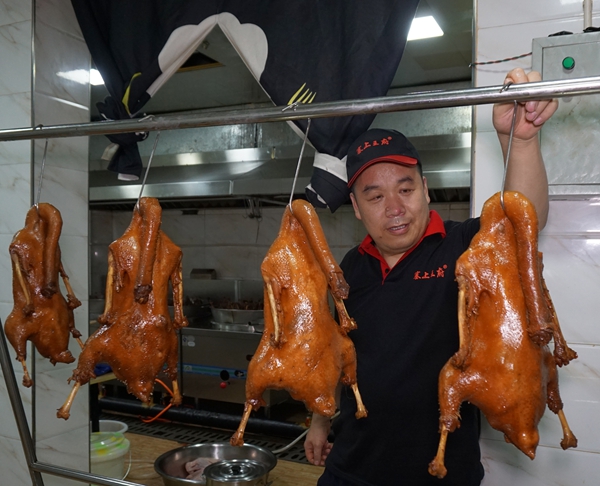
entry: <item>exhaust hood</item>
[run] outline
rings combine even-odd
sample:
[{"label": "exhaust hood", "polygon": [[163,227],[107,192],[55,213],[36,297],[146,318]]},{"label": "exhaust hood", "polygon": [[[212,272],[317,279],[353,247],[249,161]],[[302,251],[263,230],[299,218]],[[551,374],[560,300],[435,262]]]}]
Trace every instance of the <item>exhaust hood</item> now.
[{"label": "exhaust hood", "polygon": [[[260,198],[263,203],[286,204],[290,196],[303,140],[284,122],[269,123],[224,126],[165,131],[160,135],[143,190],[143,196],[157,197],[165,208],[190,208],[218,206],[246,205],[248,199]],[[453,108],[377,115],[373,125],[397,128],[408,136],[419,152],[433,202],[468,201],[470,193],[471,142],[470,121],[470,109]],[[89,203],[91,208],[118,209],[130,209],[139,197],[144,175],[137,181],[119,181],[115,173],[105,170],[109,162],[101,160],[101,155],[109,142],[105,137],[90,137]],[[295,195],[302,196],[311,179],[314,149],[306,145],[294,190]],[[156,135],[151,132],[149,137],[139,145],[143,163],[146,168]]]}]

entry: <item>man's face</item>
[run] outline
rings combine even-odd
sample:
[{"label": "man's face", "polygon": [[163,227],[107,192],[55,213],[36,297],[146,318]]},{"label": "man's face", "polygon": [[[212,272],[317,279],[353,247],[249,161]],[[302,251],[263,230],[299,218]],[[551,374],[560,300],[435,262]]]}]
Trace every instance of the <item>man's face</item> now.
[{"label": "man's face", "polygon": [[429,197],[425,178],[421,177],[416,167],[409,167],[394,163],[381,162],[369,167],[359,176],[354,184],[351,199],[356,217],[361,220],[382,255],[391,267],[400,259],[403,254],[420,240],[426,229],[429,222]]}]

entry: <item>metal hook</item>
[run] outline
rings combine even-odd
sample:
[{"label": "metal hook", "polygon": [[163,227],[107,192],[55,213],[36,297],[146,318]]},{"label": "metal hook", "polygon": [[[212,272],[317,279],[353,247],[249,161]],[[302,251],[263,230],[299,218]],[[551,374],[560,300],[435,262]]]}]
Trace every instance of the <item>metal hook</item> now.
[{"label": "metal hook", "polygon": [[503,211],[505,210],[504,203],[504,194],[506,178],[512,143],[515,125],[516,117],[518,106],[518,102],[515,100],[512,120],[509,138],[506,156],[504,167],[503,177],[500,196],[500,201]]},{"label": "metal hook", "polygon": [[146,182],[147,177],[152,161],[157,145],[160,134],[160,131],[158,131],[154,142],[153,148],[149,157],[148,163],[147,166],[142,183],[138,199],[136,203],[135,208],[139,210],[139,204]]},{"label": "metal hook", "polygon": [[298,108],[299,102],[297,101],[294,102],[288,105],[282,109],[282,112],[284,112],[290,109],[292,109],[295,113],[297,106]]},{"label": "metal hook", "polygon": [[500,94],[501,93],[508,90],[509,87],[513,84],[515,84],[511,81],[509,81],[505,84],[504,84],[500,90]]},{"label": "metal hook", "polygon": [[304,138],[299,157],[295,174],[293,181],[289,202],[290,212],[291,210],[291,205],[295,188],[296,183],[298,176],[302,158],[304,150],[306,144],[311,123],[311,119],[309,117],[307,120],[307,126]]},{"label": "metal hook", "polygon": [[47,139],[46,138],[43,156],[42,160],[40,173],[38,185],[38,190],[35,203],[36,210],[39,214],[39,204],[41,193],[42,184],[46,158],[49,140]]}]

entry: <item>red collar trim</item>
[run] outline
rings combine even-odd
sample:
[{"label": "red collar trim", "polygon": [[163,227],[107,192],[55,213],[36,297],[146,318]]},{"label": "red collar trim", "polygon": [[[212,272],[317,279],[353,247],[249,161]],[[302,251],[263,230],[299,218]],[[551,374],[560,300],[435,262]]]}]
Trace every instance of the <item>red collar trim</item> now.
[{"label": "red collar trim", "polygon": [[[439,214],[435,210],[430,210],[429,215],[430,219],[426,230],[420,240],[415,245],[405,252],[396,264],[396,265],[409,255],[413,250],[419,246],[423,239],[430,235],[439,234],[443,237],[445,237],[446,233],[443,221]],[[358,250],[362,254],[366,253],[374,257],[380,261],[383,279],[388,275],[391,269],[377,248],[374,241],[370,235],[367,235],[359,246]]]}]

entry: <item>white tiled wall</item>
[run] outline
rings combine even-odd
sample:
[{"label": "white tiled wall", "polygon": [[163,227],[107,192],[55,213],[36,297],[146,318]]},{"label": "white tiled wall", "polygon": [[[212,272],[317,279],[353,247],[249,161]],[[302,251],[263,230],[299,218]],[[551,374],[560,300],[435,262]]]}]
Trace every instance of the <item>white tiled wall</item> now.
[{"label": "white tiled wall", "polygon": [[[4,129],[31,125],[31,1],[0,1],[0,74],[0,127]],[[0,219],[0,244],[4,251],[0,252],[0,267],[4,276],[12,275],[10,260],[7,249],[14,233],[23,225],[24,217],[30,206],[30,175],[31,143],[26,142],[0,144],[0,205],[5,208]],[[7,412],[5,420],[0,421],[0,469],[4,472],[2,481],[19,486],[31,483],[30,475],[25,465],[24,454],[15,422],[12,418],[11,407],[4,379],[0,383],[0,408]],[[12,309],[11,278],[4,278],[0,284],[0,303],[1,317],[3,321]],[[32,407],[31,390],[21,389],[21,399],[31,425]],[[20,383],[23,374],[17,371],[17,379]]]},{"label": "white tiled wall", "polygon": [[[501,434],[485,425],[481,444],[486,475],[483,486],[499,486],[509,484],[532,486],[598,484],[598,453],[600,449],[600,354],[598,346],[600,335],[596,321],[600,311],[600,274],[598,270],[600,251],[598,201],[591,200],[551,201],[549,219],[540,239],[540,249],[544,254],[544,276],[552,297],[565,337],[579,357],[568,366],[559,370],[560,388],[566,417],[579,442],[577,449],[563,451],[559,445],[562,433],[557,417],[547,410],[540,424],[540,442],[536,458],[532,461],[510,444],[506,444]],[[507,58],[530,52],[533,40],[562,30],[580,34],[583,29],[583,2],[570,0],[510,0],[499,2],[492,0],[477,0],[475,60],[480,62]],[[491,123],[491,104],[475,107],[474,164],[473,213],[478,215],[485,200],[500,188],[503,163],[499,144]],[[478,67],[475,72],[475,86],[501,85],[507,72],[514,67],[531,68],[531,56],[514,61]],[[600,4],[594,4],[593,26],[600,26]]]},{"label": "white tiled wall", "polygon": [[[81,35],[69,0],[40,0],[36,2],[35,57],[36,77],[34,91],[32,87],[32,1],[0,0],[0,128],[13,128],[89,121],[89,82],[77,83],[56,74],[76,69],[89,70],[89,54]],[[60,242],[65,270],[75,293],[84,304],[75,311],[76,326],[86,339],[88,326],[87,298],[88,294],[88,212],[87,174],[88,142],[86,137],[49,140],[40,200],[49,202],[60,210],[64,222]],[[87,392],[78,397],[67,422],[56,418],[56,409],[62,405],[71,389],[67,382],[74,366],[60,363],[54,366],[38,355],[35,359],[35,406],[31,400],[32,390],[21,387],[22,371],[18,362],[13,362],[30,428],[34,435],[38,460],[61,466],[88,471],[89,457],[89,421]],[[45,142],[41,141],[3,142],[0,146],[0,203],[5,209],[0,220],[0,266],[5,276],[12,273],[7,249],[14,233],[23,227],[25,216],[37,192]],[[0,470],[4,471],[0,483],[15,486],[32,484],[23,456],[22,447],[14,420],[1,420],[0,425]],[[0,317],[4,321],[12,308],[11,278],[0,281]],[[6,419],[12,415],[4,380],[0,384],[0,407],[7,412]],[[44,485],[80,484],[44,474]],[[78,357],[78,345],[72,340],[70,350]],[[35,160],[33,176],[31,169],[31,160]],[[30,355],[28,367],[32,369]]]},{"label": "white tiled wall", "polygon": [[[184,215],[178,210],[164,210],[161,227],[183,251],[183,273],[186,278],[193,268],[214,268],[219,279],[260,279],[260,265],[279,230],[283,208],[262,208],[260,219],[249,218],[245,209],[200,209],[197,215]],[[104,284],[107,268],[107,246],[115,239],[121,236],[131,220],[132,213],[94,210],[91,214],[90,254],[91,262],[91,290],[94,297],[103,298]],[[361,242],[365,235],[364,226],[355,217],[350,205],[338,209],[333,215],[329,210],[317,210],[327,240],[333,254],[339,263],[348,250]],[[469,214],[469,203],[442,203],[431,205],[444,219],[465,220]],[[105,228],[113,228],[109,233]]]}]

